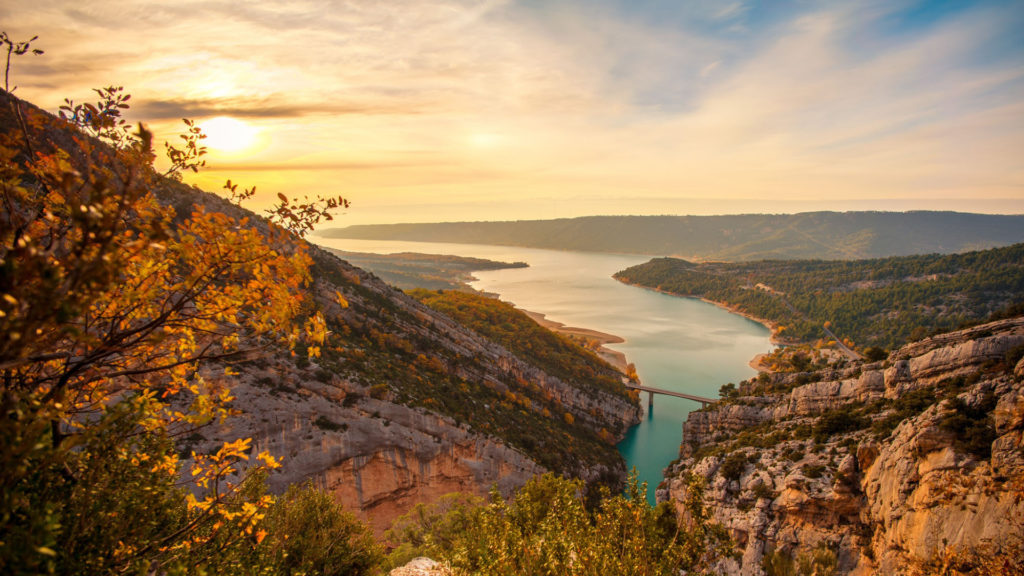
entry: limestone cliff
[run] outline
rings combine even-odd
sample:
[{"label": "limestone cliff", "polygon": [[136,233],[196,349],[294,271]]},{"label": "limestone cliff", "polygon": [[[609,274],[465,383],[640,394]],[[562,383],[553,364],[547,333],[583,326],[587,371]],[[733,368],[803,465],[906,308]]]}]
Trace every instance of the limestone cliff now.
[{"label": "limestone cliff", "polygon": [[[181,433],[180,446],[183,457],[214,450],[221,440],[252,437],[257,450],[267,450],[283,459],[283,468],[269,477],[272,489],[309,479],[329,489],[348,507],[362,512],[379,528],[414,504],[457,489],[482,494],[495,484],[506,493],[537,473],[550,470],[614,484],[624,479],[626,469],[613,444],[641,416],[638,404],[622,386],[594,386],[584,378],[555,377],[448,317],[425,306],[369,274],[312,245],[303,246],[313,259],[311,279],[301,302],[303,314],[323,313],[331,333],[319,356],[300,347],[294,351],[241,337],[243,347],[257,350],[247,360],[226,365],[206,364],[199,368],[222,377],[229,367],[235,414],[218,427],[211,425]],[[23,108],[32,119],[27,125],[40,154],[59,153],[84,164],[106,145],[26,102]],[[269,233],[269,224],[262,218],[217,196],[154,174],[153,195],[182,218],[198,208],[235,217],[240,225]],[[0,94],[0,127],[13,134],[21,130],[7,92]],[[613,367],[593,357],[592,370],[617,375]]]},{"label": "limestone cliff", "polygon": [[684,500],[684,474],[695,473],[707,481],[706,499],[716,519],[732,531],[741,557],[722,566],[729,574],[762,575],[765,556],[777,550],[789,553],[825,545],[836,555],[840,574],[892,574],[923,567],[940,558],[958,557],[964,570],[984,556],[1020,564],[1024,543],[1024,318],[1014,318],[926,339],[897,349],[887,361],[813,373],[763,375],[739,386],[737,395],[705,410],[692,413],[684,426],[680,460],[668,468],[657,498],[678,504]]},{"label": "limestone cliff", "polygon": [[253,437],[256,451],[266,450],[282,458],[284,467],[268,479],[273,490],[282,490],[291,483],[309,480],[333,493],[348,509],[356,511],[379,532],[388,527],[392,520],[419,502],[428,502],[446,493],[460,491],[484,494],[493,484],[506,493],[525,483],[531,477],[546,470],[532,459],[495,438],[479,434],[449,418],[418,409],[361,395],[357,387],[306,380],[291,390],[268,387],[251,378],[244,378],[236,389],[235,407],[243,407],[243,412],[227,420],[224,426],[204,430],[188,449],[214,449],[220,441],[240,437]]},{"label": "limestone cliff", "polygon": [[[334,493],[345,506],[360,513],[379,532],[414,505],[457,490],[484,495],[495,485],[507,495],[534,475],[552,470],[615,485],[625,477],[625,467],[612,442],[597,437],[603,428],[617,441],[640,416],[639,404],[624,391],[609,391],[552,376],[495,343],[381,282],[376,277],[312,246],[318,277],[311,291],[334,332],[320,359],[303,360],[282,354],[260,356],[233,368],[241,372],[233,389],[237,413],[220,427],[200,430],[185,451],[211,449],[223,440],[251,436],[257,448],[282,457],[285,465],[268,479],[273,491],[308,479]],[[336,293],[343,294],[346,306],[339,306]]]}]

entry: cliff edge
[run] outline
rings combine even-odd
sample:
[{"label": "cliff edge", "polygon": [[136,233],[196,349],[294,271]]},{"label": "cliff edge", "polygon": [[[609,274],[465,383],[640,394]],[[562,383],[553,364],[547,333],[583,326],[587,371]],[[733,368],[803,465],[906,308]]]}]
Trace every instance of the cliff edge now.
[{"label": "cliff edge", "polygon": [[1024,316],[929,338],[897,349],[885,362],[856,363],[846,368],[798,374],[765,374],[741,384],[734,395],[704,410],[692,413],[684,426],[680,460],[670,466],[656,496],[683,509],[686,474],[695,474],[707,481],[706,500],[716,519],[731,531],[741,556],[720,566],[727,573],[761,576],[774,558],[828,549],[840,574],[927,572],[940,565],[965,573],[993,565],[1016,574],[1024,569],[1024,336]]}]

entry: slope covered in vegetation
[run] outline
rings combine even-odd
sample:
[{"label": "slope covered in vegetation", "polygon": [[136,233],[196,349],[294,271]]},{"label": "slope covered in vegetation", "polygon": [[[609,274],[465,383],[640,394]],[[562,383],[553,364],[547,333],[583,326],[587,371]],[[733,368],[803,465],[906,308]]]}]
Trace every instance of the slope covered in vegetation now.
[{"label": "slope covered in vegetation", "polygon": [[655,259],[614,274],[618,280],[682,296],[706,298],[775,324],[778,335],[787,341],[807,341],[828,337],[822,328],[827,324],[838,337],[851,340],[859,347],[877,346],[889,349],[932,333],[987,319],[992,314],[1014,304],[1024,302],[1024,243],[1008,247],[950,255],[926,255],[850,261],[781,261],[771,260],[743,263],[696,263],[670,258]]},{"label": "slope covered in vegetation", "polygon": [[580,382],[622,396],[628,395],[622,385],[622,374],[599,358],[594,353],[579,346],[569,338],[542,327],[524,313],[517,310],[509,303],[477,294],[448,291],[431,291],[419,289],[411,291],[410,295],[434,309],[444,313],[465,325],[508,348],[519,357],[568,382]]},{"label": "slope covered in vegetation", "polygon": [[547,475],[534,478],[508,502],[492,493],[490,500],[451,495],[430,506],[420,506],[398,522],[389,534],[394,549],[391,558],[398,561],[420,554],[443,560],[453,569],[445,573],[486,576],[571,574],[585,576],[625,576],[629,575],[674,576],[682,573],[705,574],[714,561],[731,554],[731,543],[724,528],[710,521],[701,499],[702,485],[695,478],[691,486],[694,496],[687,504],[686,521],[678,521],[673,508],[666,503],[652,508],[633,477],[625,493],[586,497],[581,482]]},{"label": "slope covered in vegetation", "polygon": [[433,290],[473,290],[468,284],[472,279],[472,272],[510,268],[522,268],[528,266],[522,262],[509,263],[477,258],[438,254],[406,253],[381,254],[352,252],[328,248],[324,249],[355,265],[371,272],[390,284],[402,289],[422,288]]},{"label": "slope covered in vegetation", "polygon": [[1024,216],[915,211],[903,213],[887,212],[817,212],[793,214],[756,214],[709,216],[596,216],[566,219],[502,222],[462,222],[351,226],[324,230],[321,234],[327,237],[488,244],[567,250],[676,256],[695,260],[820,259],[854,259],[930,253],[953,253],[1008,245],[1024,241]]},{"label": "slope covered in vegetation", "polygon": [[[402,481],[384,496],[405,507],[431,495],[422,488],[430,470],[456,474],[462,488],[479,493],[499,479],[506,494],[527,480],[522,474],[550,470],[618,485],[626,477],[622,461],[600,430],[616,435],[637,418],[638,407],[622,392],[558,378],[520,359],[503,347],[300,239],[336,200],[305,204],[282,199],[264,219],[237,205],[251,194],[230,187],[232,201],[180,184],[174,174],[202,167],[202,138],[189,122],[183,148],[168,147],[173,169],[164,175],[154,171],[151,134],[141,127],[133,134],[120,115],[130,99],[118,88],[107,88],[96,105],[67,103],[61,119],[0,91],[0,485],[0,572],[7,574],[74,573],[367,573],[380,556],[368,532],[332,499],[363,512],[382,500],[362,500],[361,475],[381,474]],[[539,388],[560,411],[550,415],[520,394]],[[309,487],[276,497],[269,493],[308,479],[331,493]]]}]

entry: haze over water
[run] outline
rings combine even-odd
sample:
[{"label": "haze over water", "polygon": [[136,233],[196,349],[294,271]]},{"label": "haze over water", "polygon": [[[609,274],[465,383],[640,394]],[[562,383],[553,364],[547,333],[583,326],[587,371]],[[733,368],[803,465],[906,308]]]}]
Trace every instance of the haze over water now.
[{"label": "haze over water", "polygon": [[[753,356],[770,350],[769,331],[762,325],[699,300],[675,297],[619,283],[611,277],[615,272],[650,259],[646,256],[556,251],[498,246],[315,238],[319,244],[343,250],[382,253],[415,252],[477,257],[510,262],[525,261],[530,267],[474,273],[478,280],[471,284],[478,290],[499,294],[501,299],[566,325],[592,329],[623,337],[627,342],[608,346],[623,353],[635,364],[642,383],[649,386],[716,398],[721,385],[746,379],[756,374],[747,364]],[[653,408],[641,424],[633,428],[619,445],[628,467],[636,467],[641,481],[649,483],[648,498],[653,502],[654,490],[662,478],[662,469],[678,456],[682,422],[690,411],[700,408],[699,403],[674,397],[655,396]],[[641,395],[646,410],[647,394]]]}]

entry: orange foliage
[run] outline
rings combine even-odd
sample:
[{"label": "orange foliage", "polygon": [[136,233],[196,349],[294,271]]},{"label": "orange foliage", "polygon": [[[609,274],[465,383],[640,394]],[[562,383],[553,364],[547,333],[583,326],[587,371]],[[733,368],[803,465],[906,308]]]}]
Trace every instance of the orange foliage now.
[{"label": "orange foliage", "polygon": [[[0,380],[3,384],[3,417],[0,421],[0,487],[4,492],[33,473],[29,461],[60,461],[95,431],[104,414],[121,401],[131,399],[145,410],[140,424],[147,432],[180,433],[229,414],[231,369],[216,377],[200,371],[206,360],[228,361],[258,349],[303,343],[315,357],[328,332],[320,314],[299,321],[311,260],[293,235],[272,224],[250,222],[197,206],[184,215],[159,202],[152,190],[166,185],[151,169],[150,135],[141,127],[136,138],[111,139],[112,147],[79,137],[59,148],[54,142],[69,126],[11,98],[10,107],[22,131],[0,135],[0,319]],[[194,455],[190,474],[202,495],[189,502],[212,522],[237,521],[221,503],[235,489],[226,479],[239,472],[238,463],[249,459],[250,439],[225,444],[214,456]],[[250,502],[243,529],[251,530],[267,501]],[[145,464],[176,478],[179,462],[170,458]],[[250,468],[277,466],[273,457],[261,453]]]}]

